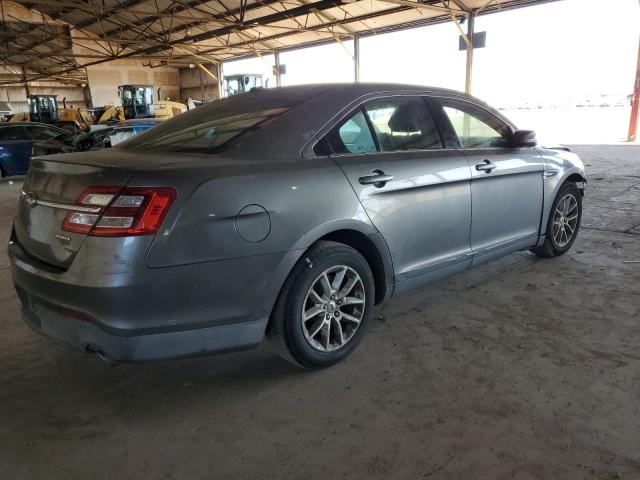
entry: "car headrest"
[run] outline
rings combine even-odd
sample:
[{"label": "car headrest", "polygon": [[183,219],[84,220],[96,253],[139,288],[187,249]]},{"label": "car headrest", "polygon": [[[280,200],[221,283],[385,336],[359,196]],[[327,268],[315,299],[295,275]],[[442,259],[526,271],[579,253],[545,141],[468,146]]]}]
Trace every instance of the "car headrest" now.
[{"label": "car headrest", "polygon": [[414,102],[400,103],[388,121],[388,125],[392,132],[416,132],[421,131],[420,124],[421,124],[421,120],[424,116],[424,112],[421,111],[420,104]]}]

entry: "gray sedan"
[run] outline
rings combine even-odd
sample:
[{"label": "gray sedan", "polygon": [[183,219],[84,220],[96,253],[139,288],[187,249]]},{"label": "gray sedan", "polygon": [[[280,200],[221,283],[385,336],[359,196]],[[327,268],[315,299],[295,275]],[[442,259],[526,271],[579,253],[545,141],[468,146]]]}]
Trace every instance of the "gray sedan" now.
[{"label": "gray sedan", "polygon": [[349,355],[363,335],[375,303],[511,252],[528,249],[546,258],[564,254],[573,244],[580,225],[585,179],[583,162],[566,148],[538,148],[532,131],[519,130],[501,114],[475,98],[451,90],[386,84],[306,86],[253,91],[212,103],[168,121],[110,150],[34,158],[23,189],[9,247],[13,278],[23,306],[24,320],[37,332],[94,353],[111,362],[130,362],[189,356],[253,347],[267,337],[283,357],[305,367],[325,367]]}]

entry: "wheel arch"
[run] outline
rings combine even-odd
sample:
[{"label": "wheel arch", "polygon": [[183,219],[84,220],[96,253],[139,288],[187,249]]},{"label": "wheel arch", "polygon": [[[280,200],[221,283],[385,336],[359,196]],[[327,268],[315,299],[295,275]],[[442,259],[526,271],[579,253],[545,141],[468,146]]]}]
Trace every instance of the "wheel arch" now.
[{"label": "wheel arch", "polygon": [[586,177],[580,173],[574,172],[566,176],[560,185],[559,190],[564,184],[569,183],[577,183],[582,196],[584,196],[584,186],[587,182]]},{"label": "wheel arch", "polygon": [[319,241],[328,240],[348,245],[361,253],[372,269],[376,294],[375,299],[375,305],[393,294],[393,266],[390,253],[386,243],[379,232],[370,224],[361,221],[347,220],[331,222],[316,229],[297,241],[293,248],[286,252],[267,285],[263,290],[258,303],[258,313],[263,312],[270,317],[276,304],[276,300],[279,296],[286,281],[297,263],[312,246]]},{"label": "wheel arch", "polygon": [[549,191],[545,186],[545,192],[543,214],[541,219],[540,238],[541,238],[546,234],[550,211],[553,201],[561,188],[568,183],[577,183],[582,196],[584,196],[585,185],[587,181],[584,171],[574,167],[565,171],[563,175],[559,178],[553,178]]},{"label": "wheel arch", "polygon": [[390,293],[387,286],[393,283],[389,281],[389,269],[392,269],[390,256],[386,261],[380,251],[382,246],[388,254],[388,249],[381,236],[378,242],[371,238],[377,234],[367,235],[357,230],[349,229],[340,229],[327,234],[317,240],[318,241],[328,240],[347,245],[359,252],[365,258],[371,269],[374,278],[375,292],[375,304],[381,303]]}]

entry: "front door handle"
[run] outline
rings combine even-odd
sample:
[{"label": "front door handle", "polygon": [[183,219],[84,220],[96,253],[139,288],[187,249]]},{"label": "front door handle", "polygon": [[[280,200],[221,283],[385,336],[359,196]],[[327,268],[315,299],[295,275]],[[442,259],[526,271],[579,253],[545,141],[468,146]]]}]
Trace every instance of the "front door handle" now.
[{"label": "front door handle", "polygon": [[390,175],[386,175],[382,170],[377,169],[373,171],[371,175],[359,177],[359,183],[363,185],[373,185],[378,188],[383,187],[387,182],[392,181],[394,177]]},{"label": "front door handle", "polygon": [[487,174],[492,172],[491,171],[497,167],[497,165],[491,163],[490,160],[486,159],[482,163],[475,165],[475,169],[478,171],[483,171],[487,173]]}]

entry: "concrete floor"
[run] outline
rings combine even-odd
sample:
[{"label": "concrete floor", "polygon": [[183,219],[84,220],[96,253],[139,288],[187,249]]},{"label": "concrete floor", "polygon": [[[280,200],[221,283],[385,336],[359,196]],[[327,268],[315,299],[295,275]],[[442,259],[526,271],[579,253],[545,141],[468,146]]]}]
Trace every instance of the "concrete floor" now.
[{"label": "concrete floor", "polygon": [[[410,479],[640,479],[640,262],[640,251],[640,147],[626,146],[574,147],[584,157],[590,175],[582,230],[571,252],[558,259],[542,260],[524,251],[388,302],[378,310],[386,321],[374,320],[357,351],[345,363],[324,371],[305,372],[292,367],[263,348],[248,352],[166,363],[110,367],[91,356],[56,345],[33,334],[21,320],[4,252],[0,261],[2,319],[0,323],[0,479],[142,478],[165,479],[289,478]],[[0,184],[0,237],[5,243],[20,184]]]}]

